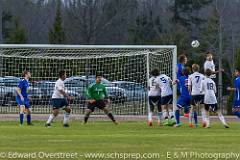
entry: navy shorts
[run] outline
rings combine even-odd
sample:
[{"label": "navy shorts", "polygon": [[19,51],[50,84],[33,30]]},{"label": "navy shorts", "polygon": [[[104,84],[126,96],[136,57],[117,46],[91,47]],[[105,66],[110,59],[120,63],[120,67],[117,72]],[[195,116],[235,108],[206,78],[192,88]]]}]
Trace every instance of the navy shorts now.
[{"label": "navy shorts", "polygon": [[160,110],[161,106],[161,96],[149,96],[148,99],[151,112],[152,111],[154,111],[154,104],[157,104],[158,109]]},{"label": "navy shorts", "polygon": [[172,104],[173,99],[173,95],[167,95],[169,96],[165,96],[161,98],[161,104],[163,105]]},{"label": "navy shorts", "polygon": [[232,106],[232,110],[233,114],[235,112],[240,112],[240,101],[234,101],[233,108]]},{"label": "navy shorts", "polygon": [[216,104],[205,104],[205,110],[215,112],[218,110],[218,105]]},{"label": "navy shorts", "polygon": [[16,101],[19,107],[22,105],[24,105],[26,109],[29,109],[30,108],[30,104],[28,98],[24,97],[24,101],[23,102],[19,96],[17,96],[16,99]]},{"label": "navy shorts", "polygon": [[204,104],[204,95],[193,95],[191,99],[191,105],[197,106],[195,105],[199,104]]},{"label": "navy shorts", "polygon": [[69,105],[68,102],[65,98],[53,98],[51,102],[53,107],[53,109],[59,109],[64,107],[64,108],[68,106]]},{"label": "navy shorts", "polygon": [[181,96],[180,96],[177,102],[177,107],[183,109],[181,108],[188,107],[189,107],[191,102],[191,97],[189,96],[187,97],[186,95],[185,97]]},{"label": "navy shorts", "polygon": [[93,103],[88,103],[87,109],[91,110],[93,113],[96,107],[102,110],[103,109],[106,107],[106,101],[104,100],[98,100]]}]

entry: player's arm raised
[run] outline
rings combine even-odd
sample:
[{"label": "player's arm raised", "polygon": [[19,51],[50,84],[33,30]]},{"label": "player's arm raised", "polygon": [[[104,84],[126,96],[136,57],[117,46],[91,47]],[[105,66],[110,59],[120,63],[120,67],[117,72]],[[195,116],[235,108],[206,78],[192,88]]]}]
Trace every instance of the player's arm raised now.
[{"label": "player's arm raised", "polygon": [[227,90],[230,91],[236,91],[236,88],[228,87],[227,86]]}]

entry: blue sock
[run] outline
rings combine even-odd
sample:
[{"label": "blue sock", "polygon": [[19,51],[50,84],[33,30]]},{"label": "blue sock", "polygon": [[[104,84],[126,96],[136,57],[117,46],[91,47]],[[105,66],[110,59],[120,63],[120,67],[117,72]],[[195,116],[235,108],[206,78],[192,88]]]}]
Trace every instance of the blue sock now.
[{"label": "blue sock", "polygon": [[180,111],[178,110],[175,111],[176,124],[180,124]]},{"label": "blue sock", "polygon": [[184,109],[184,113],[187,114],[189,113],[189,106],[185,106]]},{"label": "blue sock", "polygon": [[195,110],[194,112],[193,115],[194,113],[194,118],[195,124],[198,124],[198,120],[197,113]]},{"label": "blue sock", "polygon": [[234,112],[234,116],[235,114],[239,119],[240,117],[240,112]]},{"label": "blue sock", "polygon": [[20,115],[20,123],[22,126],[24,118],[24,114],[22,113],[18,114]]},{"label": "blue sock", "polygon": [[30,124],[31,122],[31,115],[29,113],[27,116],[27,124]]}]

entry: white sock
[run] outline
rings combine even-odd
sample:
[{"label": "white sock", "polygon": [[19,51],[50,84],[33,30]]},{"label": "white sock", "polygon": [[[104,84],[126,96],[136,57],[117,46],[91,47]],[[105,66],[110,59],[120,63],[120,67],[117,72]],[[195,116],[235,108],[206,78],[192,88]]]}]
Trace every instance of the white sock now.
[{"label": "white sock", "polygon": [[206,127],[210,127],[210,120],[209,116],[206,116]]},{"label": "white sock", "polygon": [[174,118],[174,114],[172,110],[169,110],[169,115],[172,120]]},{"label": "white sock", "polygon": [[224,117],[221,113],[218,113],[218,117],[222,123],[223,125],[227,125],[227,124]]},{"label": "white sock", "polygon": [[202,108],[201,111],[202,121],[205,122],[206,122],[206,112],[204,108]]},{"label": "white sock", "polygon": [[152,117],[153,113],[151,112],[149,112],[148,115],[148,121],[152,121]]},{"label": "white sock", "polygon": [[158,120],[161,121],[162,116],[162,112],[159,112],[158,115]]},{"label": "white sock", "polygon": [[53,120],[55,117],[53,114],[50,114],[48,120],[47,119],[47,124],[50,124]]},{"label": "white sock", "polygon": [[70,113],[65,112],[64,115],[64,116],[63,124],[68,124],[69,122],[70,117]]},{"label": "white sock", "polygon": [[163,110],[162,114],[164,119],[167,119],[168,118],[168,114],[166,110]]}]

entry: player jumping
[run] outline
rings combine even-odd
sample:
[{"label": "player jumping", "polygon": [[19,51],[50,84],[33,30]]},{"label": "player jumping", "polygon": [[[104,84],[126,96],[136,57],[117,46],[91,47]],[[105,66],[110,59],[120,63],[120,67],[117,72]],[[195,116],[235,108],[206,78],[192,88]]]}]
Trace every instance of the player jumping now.
[{"label": "player jumping", "polygon": [[101,81],[102,78],[100,74],[96,74],[96,82],[91,84],[88,88],[87,90],[88,106],[85,115],[84,120],[84,124],[86,124],[91,113],[94,112],[95,107],[96,107],[104,111],[104,113],[114,122],[112,123],[118,124],[113,115],[106,107],[106,104],[110,102],[110,98],[109,100],[108,97],[107,91],[105,85],[102,84]]},{"label": "player jumping", "polygon": [[215,93],[217,92],[216,87],[216,85],[214,81],[210,78],[212,74],[212,71],[210,69],[206,69],[205,74],[206,74],[206,78],[202,81],[202,90],[205,94],[204,95],[204,101],[206,113],[206,117],[205,120],[206,124],[205,128],[210,128],[210,124],[209,113],[210,111],[215,112],[217,113],[218,117],[224,126],[225,128],[229,128],[228,124],[226,122],[224,117],[219,109],[218,110],[217,99]]},{"label": "player jumping", "polygon": [[152,116],[154,112],[154,108],[155,104],[157,105],[158,113],[158,124],[160,127],[161,123],[161,115],[162,117],[161,108],[161,94],[159,85],[159,81],[157,79],[159,75],[160,74],[158,69],[153,69],[151,72],[151,76],[152,76],[149,80],[149,85],[148,100],[149,106],[148,121],[148,125],[151,126],[152,126]]},{"label": "player jumping", "polygon": [[50,127],[51,126],[51,122],[57,117],[59,113],[59,109],[62,108],[65,110],[63,124],[64,127],[69,127],[69,121],[71,109],[68,103],[67,98],[69,101],[72,100],[72,96],[71,98],[66,92],[64,84],[64,80],[66,79],[66,72],[64,71],[60,71],[59,74],[59,78],[56,82],[54,89],[54,91],[52,97],[52,102],[53,110],[48,119],[45,125],[46,127]]},{"label": "player jumping", "polygon": [[19,107],[20,112],[19,110],[20,126],[24,125],[23,124],[24,118],[24,113],[26,113],[27,121],[27,125],[34,125],[31,122],[31,116],[29,100],[28,98],[27,91],[29,87],[29,83],[28,83],[30,76],[31,78],[31,73],[28,71],[24,71],[23,74],[22,73],[24,79],[20,81],[17,88],[16,89],[17,97],[16,95],[16,100]]},{"label": "player jumping", "polygon": [[179,79],[177,81],[178,87],[179,85],[179,90],[181,95],[178,99],[177,103],[177,107],[175,113],[176,123],[175,127],[179,127],[180,125],[180,109],[186,108],[190,108],[191,96],[189,95],[188,86],[188,76],[190,73],[190,69],[191,68],[188,67],[184,68],[182,72],[183,72],[183,76],[179,77]]}]

